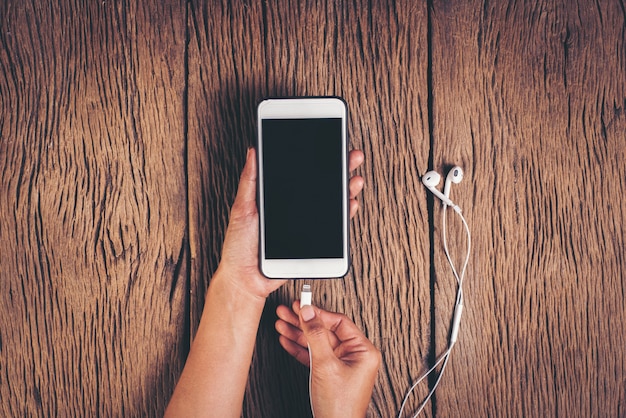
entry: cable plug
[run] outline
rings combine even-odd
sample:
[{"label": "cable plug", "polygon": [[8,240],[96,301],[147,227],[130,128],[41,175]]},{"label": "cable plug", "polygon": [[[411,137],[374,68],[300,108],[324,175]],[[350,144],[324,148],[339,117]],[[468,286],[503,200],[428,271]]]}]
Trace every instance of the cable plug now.
[{"label": "cable plug", "polygon": [[301,294],[300,297],[300,307],[306,306],[307,305],[311,305],[312,299],[312,295],[311,286],[307,284],[304,284],[302,288]]}]

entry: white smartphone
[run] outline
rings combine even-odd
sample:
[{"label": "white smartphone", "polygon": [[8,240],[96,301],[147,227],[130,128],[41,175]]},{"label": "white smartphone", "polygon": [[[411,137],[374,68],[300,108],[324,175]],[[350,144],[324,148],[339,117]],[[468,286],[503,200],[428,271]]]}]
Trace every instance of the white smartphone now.
[{"label": "white smartphone", "polygon": [[350,262],[348,228],[349,215],[347,129],[347,108],[343,99],[332,97],[304,97],[263,100],[258,107],[258,178],[260,230],[259,247],[261,272],[268,278],[342,278],[348,271]]}]

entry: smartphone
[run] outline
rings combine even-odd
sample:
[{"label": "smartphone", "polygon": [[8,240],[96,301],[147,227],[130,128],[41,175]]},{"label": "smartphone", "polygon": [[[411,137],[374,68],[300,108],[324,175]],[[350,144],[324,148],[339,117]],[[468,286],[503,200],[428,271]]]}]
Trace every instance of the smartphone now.
[{"label": "smartphone", "polygon": [[284,279],[315,278],[341,278],[348,272],[349,262],[348,212],[349,208],[347,134],[347,106],[342,99],[334,97],[304,97],[296,98],[266,99],[258,105],[258,203],[260,227],[259,246],[261,272],[268,278]]}]

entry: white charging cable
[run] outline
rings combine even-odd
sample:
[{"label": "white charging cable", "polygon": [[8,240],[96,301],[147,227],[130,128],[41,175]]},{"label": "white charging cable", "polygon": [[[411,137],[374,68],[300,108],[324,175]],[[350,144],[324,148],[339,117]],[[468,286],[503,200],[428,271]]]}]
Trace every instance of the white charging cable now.
[{"label": "white charging cable", "polygon": [[471,248],[471,234],[467,223],[460,209],[455,211],[459,216],[464,226],[467,236],[467,250],[465,259],[461,270],[461,274],[459,275],[453,261],[452,261],[447,243],[446,218],[446,209],[448,205],[443,205],[442,218],[442,230],[444,251],[457,283],[457,293],[454,308],[453,319],[451,327],[449,343],[445,351],[437,360],[433,366],[417,379],[407,392],[402,402],[398,417],[401,418],[408,399],[416,387],[441,364],[441,368],[434,384],[427,396],[420,404],[413,417],[414,418],[420,414],[432,396],[440,381],[449,359],[453,347],[457,341],[463,307],[463,291],[462,286],[470,256]]},{"label": "white charging cable", "polygon": [[[304,284],[300,296],[300,307],[309,306],[312,304],[312,295],[311,286],[307,284]],[[312,392],[312,356],[310,346],[307,341],[307,346],[308,350],[310,363],[309,364],[309,391],[310,405],[311,411],[313,418],[315,417],[313,405]]]}]

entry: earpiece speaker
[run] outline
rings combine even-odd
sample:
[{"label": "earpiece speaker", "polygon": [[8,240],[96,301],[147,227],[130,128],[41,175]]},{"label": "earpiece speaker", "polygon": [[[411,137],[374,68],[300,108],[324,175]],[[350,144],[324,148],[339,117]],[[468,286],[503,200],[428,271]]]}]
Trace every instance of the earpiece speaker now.
[{"label": "earpiece speaker", "polygon": [[446,178],[444,186],[444,193],[445,197],[450,198],[451,183],[458,184],[462,181],[464,173],[461,167],[456,166],[451,169]]}]

